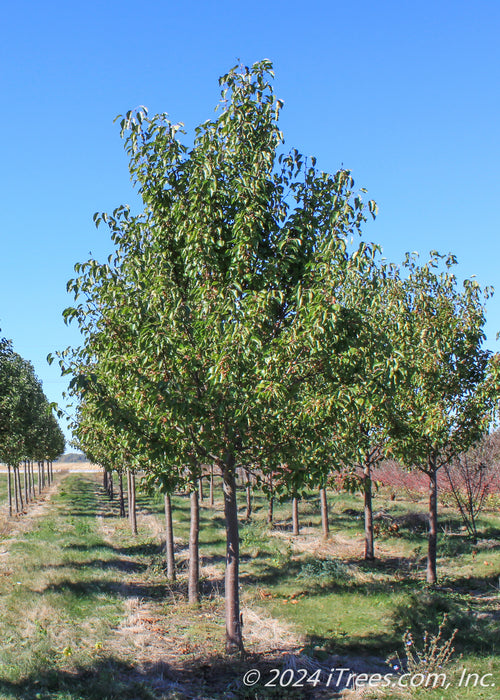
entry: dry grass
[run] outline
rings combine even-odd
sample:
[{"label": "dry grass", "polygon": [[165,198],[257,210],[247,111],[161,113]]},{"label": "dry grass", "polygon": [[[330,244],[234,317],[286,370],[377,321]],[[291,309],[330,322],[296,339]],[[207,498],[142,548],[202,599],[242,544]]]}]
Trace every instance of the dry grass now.
[{"label": "dry grass", "polygon": [[298,651],[305,643],[305,638],[297,632],[292,625],[269,616],[263,610],[256,607],[243,606],[242,611],[244,629],[245,641],[249,649],[255,652],[268,653],[279,650],[282,653]]},{"label": "dry grass", "polygon": [[89,462],[53,462],[53,468],[54,472],[81,473],[102,473],[102,468],[98,465],[93,464]]}]

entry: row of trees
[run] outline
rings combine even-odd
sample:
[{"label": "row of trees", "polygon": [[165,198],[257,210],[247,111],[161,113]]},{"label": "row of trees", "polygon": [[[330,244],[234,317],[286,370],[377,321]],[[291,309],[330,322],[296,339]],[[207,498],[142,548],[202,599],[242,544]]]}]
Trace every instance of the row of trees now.
[{"label": "row of trees", "polygon": [[220,81],[223,89],[219,116],[198,126],[192,148],[181,143],[182,124],[172,124],[164,114],[149,118],[142,108],[120,120],[133,178],[145,205],[143,213],[134,217],[126,206],[95,217],[96,224],[107,223],[117,251],[103,265],[94,260],[74,266],[78,276],[67,284],[76,301],[63,315],[78,323],[84,339],[82,346],[59,353],[63,372],[72,375],[70,390],[78,399],[75,433],[83,451],[104,467],[144,471],[149,484],[168,494],[180,486],[191,489],[193,517],[196,522],[197,486],[204,465],[211,465],[223,478],[226,531],[226,648],[229,653],[242,648],[239,606],[239,547],[235,473],[239,466],[254,474],[273,495],[299,497],[304,487],[324,487],[331,472],[354,465],[346,481],[358,485],[361,470],[367,520],[367,557],[373,556],[373,528],[371,522],[371,470],[383,456],[392,455],[428,475],[430,526],[427,578],[436,581],[437,473],[456,453],[466,450],[487,428],[497,394],[496,361],[482,346],[485,294],[475,281],[466,281],[460,289],[453,272],[456,259],[433,252],[427,265],[410,255],[400,267],[381,261],[377,246],[353,243],[368,215],[376,216],[375,202],[364,203],[348,170],[327,175],[295,150],[283,153],[278,118],[282,103],[273,96],[271,63],[264,61],[249,68],[234,68]]},{"label": "row of trees", "polygon": [[[33,365],[14,352],[11,341],[1,338],[0,343],[0,462],[8,465],[8,483],[9,513],[12,515],[14,501],[16,512],[22,511],[26,503],[35,497],[35,479],[33,462],[38,461],[38,472],[37,485],[39,493],[46,482],[50,483],[52,476],[50,467],[45,471],[44,462],[50,463],[63,453],[65,444],[64,436],[53,414],[40,382],[34,372]],[[21,484],[20,464],[24,466],[24,488]]]}]

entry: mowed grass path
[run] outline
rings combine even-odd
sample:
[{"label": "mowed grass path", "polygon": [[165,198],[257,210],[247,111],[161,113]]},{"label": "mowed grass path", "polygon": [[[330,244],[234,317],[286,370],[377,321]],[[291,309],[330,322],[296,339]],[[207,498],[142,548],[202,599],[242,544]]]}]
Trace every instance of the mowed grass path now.
[{"label": "mowed grass path", "polygon": [[[256,493],[252,521],[241,526],[241,571],[245,645],[251,656],[241,662],[223,657],[223,603],[224,525],[219,486],[214,509],[205,501],[201,507],[202,601],[198,609],[186,605],[186,548],[189,525],[189,496],[178,495],[173,499],[179,582],[169,586],[165,576],[162,551],[163,499],[139,494],[139,537],[132,537],[126,519],[119,518],[117,499],[110,503],[96,474],[74,474],[63,477],[51,499],[17,522],[13,535],[0,542],[0,700],[14,698],[64,700],[159,699],[163,700],[296,698],[317,697],[312,689],[278,689],[278,695],[260,685],[252,691],[241,686],[242,672],[257,666],[269,677],[265,664],[276,666],[281,662],[266,655],[269,650],[284,649],[280,642],[254,634],[267,631],[267,621],[278,622],[278,637],[284,632],[289,650],[323,660],[337,654],[337,665],[375,655],[380,662],[400,648],[403,630],[434,629],[445,611],[459,629],[458,650],[464,655],[455,668],[500,677],[498,660],[497,575],[500,552],[495,537],[499,519],[485,519],[483,526],[487,540],[475,548],[460,535],[450,538],[439,564],[444,586],[432,593],[424,587],[421,557],[426,532],[401,531],[398,537],[380,537],[377,546],[380,560],[369,566],[359,558],[363,524],[355,511],[360,502],[353,496],[331,498],[332,539],[326,544],[320,538],[317,496],[313,494],[301,503],[303,533],[296,539],[289,533],[290,505],[277,505],[275,529],[265,525],[267,506],[264,497]],[[457,688],[453,686],[447,691],[423,689],[412,694],[438,700],[472,699],[497,700],[496,688]],[[396,515],[407,513],[409,504],[399,500],[389,505]],[[370,698],[408,697],[379,689]],[[243,521],[245,492],[241,493],[241,516]],[[297,656],[297,669],[304,662]]]},{"label": "mowed grass path", "polygon": [[133,613],[143,599],[154,601],[165,596],[164,577],[150,567],[152,549],[160,547],[151,543],[151,532],[133,539],[127,532],[127,521],[116,518],[95,476],[71,475],[63,479],[57,491],[28,527],[21,527],[21,532],[0,543],[3,553],[0,565],[0,633],[2,642],[0,656],[0,698],[38,698],[56,700],[179,697],[160,690],[165,673],[165,667],[144,669],[137,665],[136,630],[127,628],[127,624],[135,625]]}]

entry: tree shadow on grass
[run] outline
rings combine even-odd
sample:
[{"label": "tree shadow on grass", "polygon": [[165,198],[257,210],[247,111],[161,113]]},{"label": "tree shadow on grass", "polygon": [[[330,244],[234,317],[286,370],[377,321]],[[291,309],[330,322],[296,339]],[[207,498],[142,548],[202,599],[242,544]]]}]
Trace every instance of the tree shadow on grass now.
[{"label": "tree shadow on grass", "polygon": [[91,544],[91,545],[72,543],[65,545],[65,549],[70,549],[76,551],[88,552],[92,550],[109,550],[121,555],[136,556],[153,556],[161,552],[162,548],[158,542],[153,542],[141,543],[125,546],[114,546],[106,542]]},{"label": "tree shadow on grass", "polygon": [[32,595],[44,595],[48,593],[55,593],[64,595],[69,593],[79,599],[86,597],[93,598],[103,595],[110,595],[114,597],[130,598],[134,597],[153,599],[163,599],[166,594],[166,584],[157,584],[137,582],[127,582],[111,580],[93,579],[75,582],[69,579],[64,579],[56,583],[51,583],[40,591],[34,591]]},{"label": "tree shadow on grass", "polygon": [[453,591],[427,589],[413,592],[401,603],[395,606],[393,613],[394,629],[401,637],[407,630],[411,631],[417,645],[422,646],[425,633],[432,635],[437,634],[440,625],[444,623],[442,640],[449,639],[456,628],[457,631],[453,645],[457,651],[477,654],[494,653],[498,648],[498,641],[500,637],[500,611],[498,605],[491,606],[491,600],[473,596],[467,599]]},{"label": "tree shadow on grass", "polygon": [[93,559],[88,561],[78,562],[73,561],[65,563],[53,564],[48,565],[44,564],[30,565],[30,569],[34,571],[39,570],[53,570],[69,568],[77,566],[87,569],[91,569],[114,570],[126,573],[138,573],[143,572],[148,568],[146,564],[128,560],[116,558],[112,559]]},{"label": "tree shadow on grass", "polygon": [[[275,661],[252,654],[243,659],[232,657],[209,655],[173,665],[165,661],[139,665],[124,662],[113,656],[100,657],[88,666],[82,666],[67,670],[39,668],[17,682],[0,679],[0,691],[3,697],[18,700],[54,700],[58,698],[66,700],[194,700],[216,700],[230,697],[236,700],[268,700],[282,698],[310,700],[314,697],[314,690],[307,686],[298,689],[266,688],[263,681],[272,678],[271,669],[277,665]],[[246,671],[258,668],[264,680],[252,689],[245,688],[242,680]]]},{"label": "tree shadow on grass", "polygon": [[384,667],[387,673],[390,669],[385,667],[385,658],[401,649],[401,639],[395,632],[376,632],[364,635],[356,635],[339,632],[332,628],[331,632],[321,635],[307,635],[305,643],[305,653],[321,658],[325,655],[338,655],[359,658],[371,659],[375,667],[371,669],[371,673],[380,672]]},{"label": "tree shadow on grass", "polygon": [[[414,588],[416,582],[413,578],[406,576],[400,580],[393,578],[360,583],[351,569],[342,562],[338,562],[338,566],[332,566],[332,575],[324,574],[320,569],[318,575],[308,574],[308,564],[322,562],[315,557],[288,560],[283,563],[273,563],[272,554],[251,559],[251,571],[242,571],[240,575],[242,581],[251,585],[266,586],[273,586],[293,583],[307,591],[308,596],[321,596],[331,593],[337,593],[357,591],[362,595],[368,596],[383,593],[389,595],[393,593],[396,585],[399,590]],[[373,571],[394,574],[402,570],[400,558],[398,560],[366,562],[363,560],[347,562],[367,571]],[[337,560],[332,560],[332,565],[337,564]],[[330,559],[323,560],[328,563]]]},{"label": "tree shadow on grass", "polygon": [[[500,592],[500,579],[497,573],[493,573],[487,576],[465,576],[455,579],[451,582],[447,582],[451,586],[453,590],[461,593],[488,594],[492,596],[498,596]],[[499,610],[500,608],[500,598],[499,600]]]},{"label": "tree shadow on grass", "polygon": [[361,559],[359,558],[348,561],[356,566],[362,571],[369,573],[380,573],[393,576],[397,576],[401,575],[408,576],[422,569],[426,561],[425,557],[417,556],[401,556],[397,557],[392,557],[376,558],[372,560]]}]

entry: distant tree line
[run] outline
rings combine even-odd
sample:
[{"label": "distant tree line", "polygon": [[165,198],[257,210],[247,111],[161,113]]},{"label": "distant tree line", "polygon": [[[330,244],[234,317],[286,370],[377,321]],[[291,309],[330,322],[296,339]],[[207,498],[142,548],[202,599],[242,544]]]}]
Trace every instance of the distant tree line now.
[{"label": "distant tree line", "polygon": [[[32,364],[13,351],[12,342],[0,337],[0,462],[6,464],[8,469],[8,486],[9,514],[21,512],[45,486],[53,482],[52,463],[64,450],[65,439],[42,388],[41,381],[36,377]],[[35,461],[37,465],[37,472],[35,477]],[[21,466],[23,473],[23,484],[21,478]]]}]

